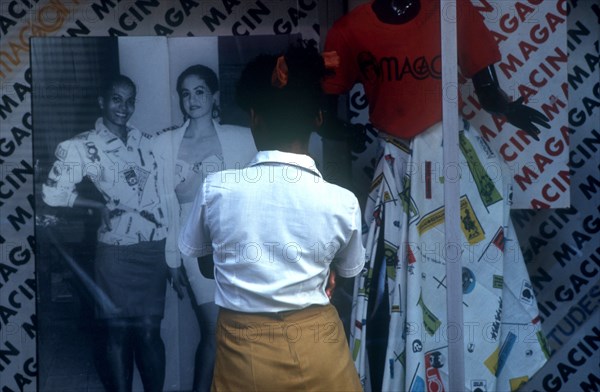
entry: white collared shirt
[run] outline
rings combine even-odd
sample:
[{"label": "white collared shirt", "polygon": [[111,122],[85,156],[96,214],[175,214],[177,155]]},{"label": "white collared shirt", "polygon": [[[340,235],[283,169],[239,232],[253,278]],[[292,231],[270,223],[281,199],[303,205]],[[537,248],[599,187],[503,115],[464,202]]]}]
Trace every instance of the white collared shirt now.
[{"label": "white collared shirt", "polygon": [[361,239],[361,214],[357,199],[350,191],[325,181],[309,156],[275,151],[260,151],[246,169],[228,170],[211,174],[206,179],[194,202],[192,211],[179,237],[179,247],[182,253],[196,258],[213,253],[217,286],[215,298],[217,305],[241,312],[277,312],[304,308],[314,304],[325,304],[329,302],[325,290],[330,264],[334,265],[337,273],[344,277],[354,277],[362,270],[365,260],[365,252]]}]

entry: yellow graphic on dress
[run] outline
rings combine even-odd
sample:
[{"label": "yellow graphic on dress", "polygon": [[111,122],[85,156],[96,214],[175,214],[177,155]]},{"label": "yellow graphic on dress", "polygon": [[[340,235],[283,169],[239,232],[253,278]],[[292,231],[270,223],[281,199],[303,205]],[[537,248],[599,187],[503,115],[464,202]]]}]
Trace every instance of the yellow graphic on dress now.
[{"label": "yellow graphic on dress", "polygon": [[423,314],[423,322],[425,329],[429,335],[433,336],[438,329],[442,323],[435,315],[425,304],[422,298],[422,292],[419,297],[418,304],[421,306]]},{"label": "yellow graphic on dress", "polygon": [[485,168],[482,164],[474,148],[462,131],[459,135],[460,145],[460,149],[466,160],[483,203],[487,207],[502,200],[502,197],[496,188],[493,181],[487,173]]},{"label": "yellow graphic on dress", "polygon": [[[470,245],[477,244],[485,238],[485,233],[475,213],[472,205],[469,199],[465,194],[460,199],[460,209],[461,229],[467,240]],[[424,216],[417,225],[417,229],[420,235],[441,224],[444,222],[444,207],[441,207]]]},{"label": "yellow graphic on dress", "polygon": [[510,379],[510,385],[511,391],[515,391],[521,387],[523,385],[529,380],[529,377],[527,376],[521,376],[523,377],[519,377]]},{"label": "yellow graphic on dress", "polygon": [[497,367],[500,348],[498,347],[484,362],[485,365],[491,373],[495,375],[496,373]]}]

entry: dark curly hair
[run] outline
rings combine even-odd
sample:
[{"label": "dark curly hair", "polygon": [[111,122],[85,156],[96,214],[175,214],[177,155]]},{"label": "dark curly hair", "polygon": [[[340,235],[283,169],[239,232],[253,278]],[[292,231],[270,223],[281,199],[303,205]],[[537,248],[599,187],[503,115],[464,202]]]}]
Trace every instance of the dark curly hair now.
[{"label": "dark curly hair", "polygon": [[243,109],[247,111],[251,109],[260,115],[265,125],[277,133],[281,140],[292,140],[299,137],[307,137],[314,129],[315,118],[322,107],[324,97],[321,85],[322,78],[328,73],[325,67],[323,59],[318,50],[314,41],[300,41],[288,48],[284,55],[288,70],[288,83],[282,88],[273,86],[271,82],[272,73],[276,65],[278,56],[262,54],[247,64],[241,75],[236,88],[236,102]]}]

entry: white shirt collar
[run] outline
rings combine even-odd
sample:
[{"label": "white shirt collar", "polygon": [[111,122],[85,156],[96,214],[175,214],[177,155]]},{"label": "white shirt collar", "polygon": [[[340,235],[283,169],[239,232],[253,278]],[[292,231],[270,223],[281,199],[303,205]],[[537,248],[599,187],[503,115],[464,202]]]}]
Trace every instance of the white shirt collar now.
[{"label": "white shirt collar", "polygon": [[276,150],[268,150],[266,151],[259,151],[253,159],[248,165],[249,167],[267,163],[274,163],[285,164],[299,167],[308,171],[321,178],[323,177],[316,167],[315,161],[307,155],[280,151]]}]

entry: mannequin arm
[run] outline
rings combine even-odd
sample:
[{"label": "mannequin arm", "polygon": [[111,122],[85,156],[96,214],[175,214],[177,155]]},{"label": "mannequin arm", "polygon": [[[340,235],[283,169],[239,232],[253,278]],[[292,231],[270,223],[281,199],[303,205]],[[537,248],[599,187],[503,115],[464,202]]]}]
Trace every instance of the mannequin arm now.
[{"label": "mannequin arm", "polygon": [[483,109],[492,114],[502,115],[506,117],[507,121],[516,127],[525,131],[535,139],[539,140],[538,136],[540,132],[538,126],[550,129],[549,120],[545,115],[538,111],[523,104],[523,96],[511,102],[506,93],[500,88],[494,66],[490,65],[477,73],[472,77],[476,92]]}]

